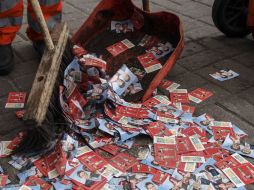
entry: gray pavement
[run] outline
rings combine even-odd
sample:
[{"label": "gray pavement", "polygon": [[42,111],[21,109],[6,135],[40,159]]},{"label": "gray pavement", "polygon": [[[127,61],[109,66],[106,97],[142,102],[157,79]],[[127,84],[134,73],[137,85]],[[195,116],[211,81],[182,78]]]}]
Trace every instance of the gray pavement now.
[{"label": "gray pavement", "polygon": [[[198,106],[196,115],[206,112],[214,116],[217,120],[231,121],[247,131],[253,144],[254,142],[254,133],[253,129],[254,123],[254,76],[254,66],[253,41],[250,36],[242,39],[233,39],[227,38],[214,27],[211,16],[213,0],[151,0],[151,11],[168,11],[173,12],[180,16],[184,27],[186,45],[181,57],[177,62],[174,68],[169,74],[169,79],[173,80],[182,84],[182,87],[191,90],[200,87],[204,87],[214,92],[214,96]],[[27,24],[26,17],[26,13],[24,13],[24,23],[13,44],[16,65],[14,71],[8,76],[0,77],[1,90],[0,91],[0,118],[1,122],[0,126],[6,131],[14,129],[19,123],[15,121],[14,111],[4,109],[4,105],[9,91],[22,91],[29,92],[39,61],[38,55],[33,48],[25,33]],[[99,1],[100,0],[64,0],[63,18],[69,25],[72,34],[78,29],[88,16]],[[241,77],[225,82],[217,82],[208,75],[221,68],[229,67],[239,73]],[[141,0],[134,0],[137,6],[141,7]]]}]

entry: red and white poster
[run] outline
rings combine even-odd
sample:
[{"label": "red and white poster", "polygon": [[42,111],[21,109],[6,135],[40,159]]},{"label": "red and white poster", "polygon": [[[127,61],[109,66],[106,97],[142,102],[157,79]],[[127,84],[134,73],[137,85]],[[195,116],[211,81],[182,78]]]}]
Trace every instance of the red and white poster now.
[{"label": "red and white poster", "polygon": [[26,101],[26,97],[27,93],[23,92],[9,92],[7,103],[6,102],[5,108],[14,108],[18,109],[20,108],[24,108],[25,102]]}]

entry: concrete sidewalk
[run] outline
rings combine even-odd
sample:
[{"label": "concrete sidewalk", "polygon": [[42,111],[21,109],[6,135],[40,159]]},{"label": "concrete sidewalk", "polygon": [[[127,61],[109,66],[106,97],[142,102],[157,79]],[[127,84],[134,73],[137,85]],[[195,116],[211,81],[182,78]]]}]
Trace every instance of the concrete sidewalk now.
[{"label": "concrete sidewalk", "polygon": [[[254,144],[254,132],[253,128],[254,124],[254,66],[253,41],[250,37],[241,39],[230,39],[225,37],[214,27],[211,16],[213,0],[151,0],[151,7],[152,11],[169,11],[178,14],[182,20],[184,25],[186,46],[182,55],[172,71],[169,75],[169,79],[179,83],[185,88],[192,90],[198,87],[203,87],[214,92],[214,96],[197,107],[196,116],[206,112],[214,116],[217,120],[230,121],[237,125],[247,132],[250,136],[250,141]],[[5,131],[13,130],[17,124],[13,110],[3,109],[9,91],[22,91],[29,92],[39,61],[38,56],[26,36],[25,31],[27,25],[25,21],[13,44],[15,54],[16,66],[14,71],[8,76],[0,77],[1,90],[0,93],[0,112],[1,128]],[[78,29],[88,16],[99,1],[100,0],[65,0],[64,3],[63,19],[68,22],[70,28],[73,33]],[[210,77],[209,74],[214,72],[219,69],[225,67],[229,68],[239,73],[241,77],[225,82],[218,82]],[[141,0],[135,0],[136,5],[141,7]]]}]

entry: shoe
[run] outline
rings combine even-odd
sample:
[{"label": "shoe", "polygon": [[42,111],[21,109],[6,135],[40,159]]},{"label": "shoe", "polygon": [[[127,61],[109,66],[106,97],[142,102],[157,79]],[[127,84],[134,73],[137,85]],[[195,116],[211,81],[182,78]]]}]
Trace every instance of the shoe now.
[{"label": "shoe", "polygon": [[33,41],[33,46],[34,48],[40,56],[41,58],[44,52],[45,46],[45,45],[44,41]]},{"label": "shoe", "polygon": [[14,65],[14,56],[13,51],[11,45],[12,44],[7,44],[9,45],[0,45],[0,75],[6,75],[10,73],[13,69]]}]

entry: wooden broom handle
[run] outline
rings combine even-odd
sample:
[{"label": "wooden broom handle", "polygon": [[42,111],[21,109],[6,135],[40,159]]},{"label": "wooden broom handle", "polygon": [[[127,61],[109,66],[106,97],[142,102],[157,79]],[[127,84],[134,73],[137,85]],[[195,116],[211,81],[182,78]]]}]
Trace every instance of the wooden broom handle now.
[{"label": "wooden broom handle", "polygon": [[143,6],[143,10],[149,12],[150,12],[150,9],[149,0],[142,0]]},{"label": "wooden broom handle", "polygon": [[39,3],[38,0],[30,0],[30,2],[36,16],[38,22],[40,26],[42,33],[43,34],[45,43],[48,50],[52,50],[54,49],[54,45],[48,28],[45,20]]}]

